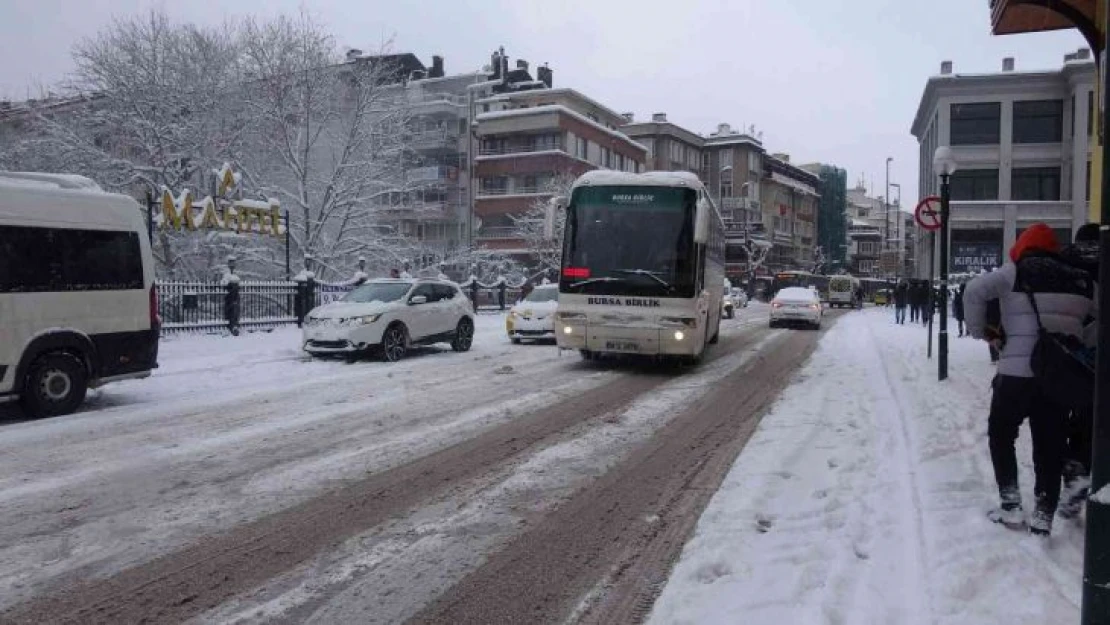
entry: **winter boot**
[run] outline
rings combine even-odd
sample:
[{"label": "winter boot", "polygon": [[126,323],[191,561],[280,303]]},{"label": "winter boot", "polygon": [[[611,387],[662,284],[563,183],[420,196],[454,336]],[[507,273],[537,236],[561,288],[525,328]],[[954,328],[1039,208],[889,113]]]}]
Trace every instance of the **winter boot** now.
[{"label": "winter boot", "polygon": [[1020,503],[1002,503],[999,507],[991,510],[987,513],[988,519],[995,523],[1000,524],[1008,528],[1017,530],[1023,528],[1025,524],[1025,517],[1023,509]]},{"label": "winter boot", "polygon": [[1082,475],[1073,470],[1066,470],[1065,474],[1063,491],[1061,495],[1061,501],[1056,513],[1062,518],[1071,520],[1078,517],[1088,496],[1090,485],[1090,475]]},{"label": "winter boot", "polygon": [[1029,524],[1029,530],[1032,535],[1047,537],[1051,534],[1053,520],[1056,510],[1055,502],[1047,502],[1043,496],[1038,493],[1035,508],[1031,516]]}]

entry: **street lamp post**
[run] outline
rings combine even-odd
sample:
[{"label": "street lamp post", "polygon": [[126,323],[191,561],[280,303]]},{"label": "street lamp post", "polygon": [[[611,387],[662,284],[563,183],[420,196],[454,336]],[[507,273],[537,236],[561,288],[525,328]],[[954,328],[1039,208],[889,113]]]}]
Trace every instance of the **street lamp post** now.
[{"label": "street lamp post", "polygon": [[947,330],[948,308],[949,234],[950,206],[950,178],[957,168],[957,164],[949,146],[941,146],[936,149],[934,157],[934,169],[939,174],[941,181],[940,250],[940,301],[941,307],[939,319],[938,348],[938,381],[946,380],[948,376],[948,334]]},{"label": "street lamp post", "polygon": [[885,186],[885,191],[883,199],[884,205],[884,238],[881,256],[886,257],[889,251],[890,225],[890,204],[889,200],[890,192],[890,166],[893,160],[893,157],[887,157],[885,164],[886,173]]},{"label": "street lamp post", "polygon": [[897,191],[897,201],[893,203],[896,215],[896,232],[895,237],[896,239],[897,265],[895,269],[895,277],[900,279],[902,272],[902,249],[904,245],[903,224],[900,201],[901,197],[901,184],[892,182],[888,185]]}]

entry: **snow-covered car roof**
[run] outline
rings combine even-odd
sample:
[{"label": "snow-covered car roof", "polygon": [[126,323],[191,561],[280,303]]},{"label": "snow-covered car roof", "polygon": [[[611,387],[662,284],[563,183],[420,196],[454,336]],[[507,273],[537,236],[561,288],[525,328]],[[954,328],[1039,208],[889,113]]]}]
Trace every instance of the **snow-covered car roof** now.
[{"label": "snow-covered car roof", "polygon": [[582,186],[680,186],[692,188],[699,188],[703,184],[695,174],[688,172],[648,172],[639,174],[606,170],[595,170],[586,173],[579,177],[575,182],[572,189]]}]

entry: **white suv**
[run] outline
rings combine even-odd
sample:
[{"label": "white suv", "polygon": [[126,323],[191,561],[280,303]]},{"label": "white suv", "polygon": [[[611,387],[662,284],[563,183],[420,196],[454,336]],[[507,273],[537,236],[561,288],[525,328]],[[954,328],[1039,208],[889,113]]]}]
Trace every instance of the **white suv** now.
[{"label": "white suv", "polygon": [[372,280],[356,288],[341,300],[313,309],[306,318],[303,330],[303,349],[313,355],[340,355],[353,358],[371,351],[379,351],[386,360],[392,362],[402,359],[412,345],[426,345],[441,342],[449,343],[454,350],[460,352],[469,350],[472,344],[475,324],[471,304],[456,285],[445,280]]}]

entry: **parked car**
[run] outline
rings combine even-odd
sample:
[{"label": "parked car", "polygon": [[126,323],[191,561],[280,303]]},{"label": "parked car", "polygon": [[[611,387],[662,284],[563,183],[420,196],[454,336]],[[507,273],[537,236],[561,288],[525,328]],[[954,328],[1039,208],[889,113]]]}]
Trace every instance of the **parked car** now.
[{"label": "parked car", "polygon": [[372,352],[379,352],[384,359],[391,362],[404,358],[411,346],[448,342],[457,353],[469,350],[473,342],[475,324],[471,303],[453,282],[431,279],[383,279],[371,281],[356,288],[340,300],[314,309],[308,315],[303,328],[303,350],[315,356],[338,355],[353,358]]},{"label": "parked car", "polygon": [[770,327],[774,328],[783,325],[805,325],[816,329],[820,328],[823,315],[823,308],[818,292],[814,289],[806,287],[787,287],[779,291],[771,302],[770,319]]},{"label": "parked car", "polygon": [[558,301],[558,284],[544,284],[536,287],[521,301],[511,308],[506,318],[506,331],[512,343],[517,344],[524,340],[543,341],[554,341],[556,337],[554,331],[554,318]]},{"label": "parked car", "polygon": [[731,290],[734,301],[738,307],[745,308],[749,305],[749,298],[747,292],[742,288],[735,287]]},{"label": "parked car", "polygon": [[159,323],[153,259],[142,210],[132,197],[104,192],[92,180],[78,176],[55,174],[0,172],[0,403],[18,399],[27,415],[38,417],[72,413],[81,405],[88,389],[118,380],[146,377],[157,366]]},{"label": "parked car", "polygon": [[872,303],[877,306],[889,306],[892,300],[892,291],[889,289],[879,289],[874,294]]},{"label": "parked car", "polygon": [[737,304],[734,297],[730,292],[726,291],[723,296],[721,302],[721,313],[723,318],[730,319],[734,319],[736,312]]}]

